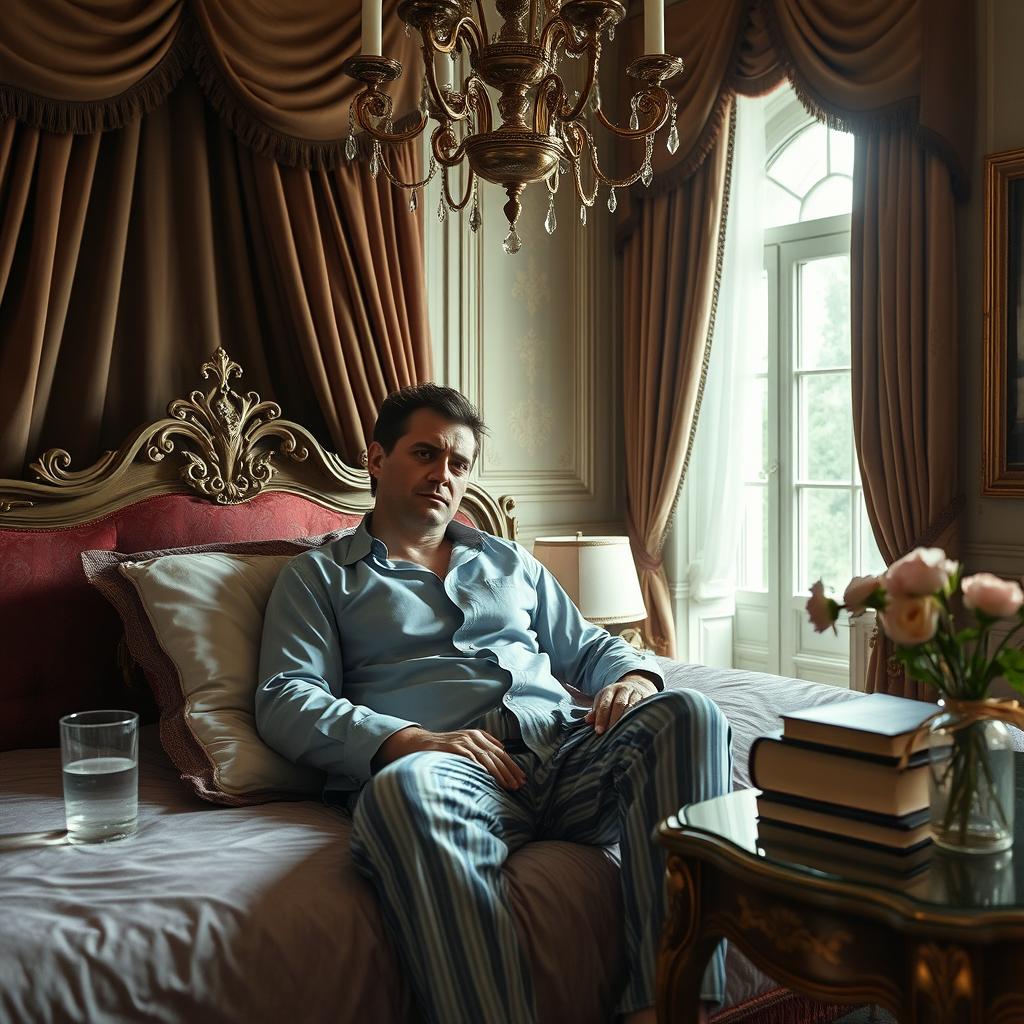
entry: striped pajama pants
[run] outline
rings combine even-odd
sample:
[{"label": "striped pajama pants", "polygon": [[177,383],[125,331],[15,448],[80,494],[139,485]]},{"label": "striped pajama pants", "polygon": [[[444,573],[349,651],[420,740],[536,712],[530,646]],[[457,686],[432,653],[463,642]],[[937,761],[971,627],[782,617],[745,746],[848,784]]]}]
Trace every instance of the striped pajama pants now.
[{"label": "striped pajama pants", "polygon": [[[656,694],[631,708],[612,729],[599,736],[583,720],[562,724],[552,719],[554,754],[544,761],[523,744],[512,712],[487,716],[487,728],[498,735],[528,778],[519,791],[505,791],[482,767],[462,756],[433,752],[410,754],[380,770],[363,788],[353,814],[352,850],[355,866],[376,888],[387,925],[403,959],[421,1012],[429,1024],[531,1024],[536,1018],[529,967],[519,945],[501,869],[509,854],[533,839],[557,839],[597,845],[620,844],[628,980],[617,1010],[626,1013],[654,1005],[656,958],[665,910],[665,854],[651,838],[655,825],[684,804],[727,793],[731,780],[730,732],[724,716],[708,698],[693,690],[672,690]],[[724,991],[724,947],[719,947],[705,975],[703,998],[720,1002]]]}]

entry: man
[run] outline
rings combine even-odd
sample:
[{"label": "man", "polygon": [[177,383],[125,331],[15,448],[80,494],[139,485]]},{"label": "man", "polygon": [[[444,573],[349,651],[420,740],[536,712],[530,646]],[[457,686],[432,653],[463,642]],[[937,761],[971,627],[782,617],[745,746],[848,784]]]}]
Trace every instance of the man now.
[{"label": "man", "polygon": [[[326,772],[325,798],[345,801],[353,812],[352,852],[357,868],[372,881],[425,1018],[435,1024],[528,1023],[536,1019],[529,968],[517,939],[500,868],[510,852],[536,837],[621,846],[629,980],[618,1008],[628,1022],[653,1021],[655,965],[664,907],[664,857],[650,837],[654,825],[685,802],[718,795],[730,788],[729,728],[711,701],[693,691],[664,691],[655,661],[585,621],[551,575],[520,546],[453,523],[486,428],[464,395],[427,383],[392,394],[382,405],[367,458],[376,507],[352,535],[294,558],[281,573],[267,607],[256,706],[258,728],[268,744],[295,761]],[[595,699],[591,711],[574,706],[558,679],[573,684]],[[706,998],[721,998],[722,963],[717,957],[706,978]]]}]

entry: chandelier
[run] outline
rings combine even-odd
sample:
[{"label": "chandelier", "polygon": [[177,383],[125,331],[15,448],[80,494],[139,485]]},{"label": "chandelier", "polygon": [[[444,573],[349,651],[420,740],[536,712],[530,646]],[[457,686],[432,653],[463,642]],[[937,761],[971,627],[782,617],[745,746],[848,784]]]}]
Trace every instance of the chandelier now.
[{"label": "chandelier", "polygon": [[[545,227],[550,235],[556,227],[554,200],[561,177],[569,174],[585,225],[588,208],[595,204],[602,183],[609,187],[607,206],[612,213],[617,208],[616,189],[653,180],[652,158],[655,134],[670,120],[668,151],[677,151],[676,104],[662,83],[682,71],[683,61],[664,52],[664,0],[645,0],[645,53],[628,64],[627,74],[640,85],[631,97],[629,128],[618,127],[604,115],[597,83],[604,34],[610,42],[626,8],[619,0],[496,0],[501,29],[490,35],[482,0],[476,0],[476,18],[472,12],[472,0],[402,0],[397,15],[421,36],[426,83],[417,122],[406,131],[395,130],[392,102],[384,87],[402,76],[401,62],[381,55],[382,0],[362,0],[362,52],[344,62],[343,72],[365,85],[351,103],[345,153],[349,160],[356,158],[355,125],[371,138],[370,171],[375,178],[382,170],[393,185],[411,191],[410,210],[416,210],[417,194],[439,171],[443,181],[437,216],[443,223],[449,211],[461,211],[472,201],[468,224],[475,233],[481,225],[478,178],[500,185],[509,197],[503,208],[510,228],[502,243],[506,253],[516,254],[522,245],[517,229],[523,191],[529,184],[545,181],[550,197]],[[609,177],[600,167],[594,135],[588,123],[588,109],[602,126],[618,138],[643,142],[644,154],[640,168],[624,178]],[[431,154],[425,178],[414,182],[400,181],[385,161],[381,145],[406,142],[421,136],[432,119]],[[560,58],[583,62],[583,88],[571,91],[557,70]],[[465,161],[470,165],[463,195],[452,197],[448,172]],[[471,70],[458,88],[453,81],[454,60],[465,53]],[[498,92],[497,108],[502,124],[496,128],[488,87]],[[592,189],[583,184],[586,164],[592,173]]]}]

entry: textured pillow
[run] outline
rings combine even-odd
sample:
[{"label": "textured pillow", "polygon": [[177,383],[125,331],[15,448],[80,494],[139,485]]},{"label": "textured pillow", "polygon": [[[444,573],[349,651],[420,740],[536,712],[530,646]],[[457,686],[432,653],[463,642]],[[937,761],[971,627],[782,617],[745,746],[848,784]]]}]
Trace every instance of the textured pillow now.
[{"label": "textured pillow", "polygon": [[292,764],[264,744],[255,729],[254,700],[264,611],[277,575],[291,556],[351,532],[347,529],[320,537],[286,541],[252,542],[133,554],[105,551],[83,551],[82,561],[86,576],[116,608],[122,618],[128,650],[142,668],[160,711],[160,741],[185,780],[199,796],[216,803],[242,805],[277,799],[299,799],[319,794],[324,780],[320,772]]}]

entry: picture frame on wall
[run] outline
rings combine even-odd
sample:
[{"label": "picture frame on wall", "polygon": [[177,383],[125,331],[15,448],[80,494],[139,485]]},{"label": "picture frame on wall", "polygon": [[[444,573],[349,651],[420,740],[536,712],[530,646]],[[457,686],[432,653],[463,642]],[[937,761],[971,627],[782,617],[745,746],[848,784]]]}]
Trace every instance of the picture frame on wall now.
[{"label": "picture frame on wall", "polygon": [[1024,148],[988,155],[985,160],[984,377],[983,472],[982,493],[986,495],[1024,497]]}]

